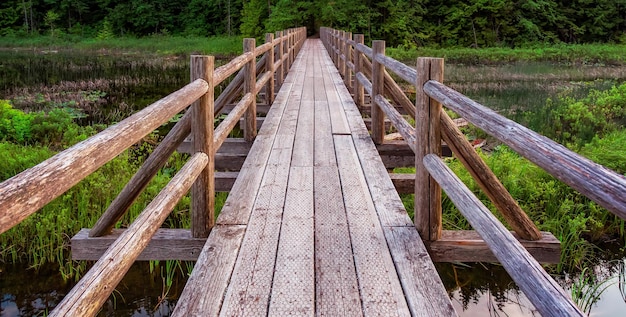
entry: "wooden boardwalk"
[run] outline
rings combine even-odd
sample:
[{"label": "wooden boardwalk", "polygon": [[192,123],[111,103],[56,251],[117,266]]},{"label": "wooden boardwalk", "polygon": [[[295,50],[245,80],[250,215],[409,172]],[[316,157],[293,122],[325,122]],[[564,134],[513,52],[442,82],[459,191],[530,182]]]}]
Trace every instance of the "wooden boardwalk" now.
[{"label": "wooden boardwalk", "polygon": [[218,219],[199,257],[192,275],[176,307],[174,315],[231,316],[282,316],[286,315],[323,316],[456,316],[453,307],[422,241],[406,212],[364,124],[361,116],[337,71],[319,40],[309,38],[300,52],[261,128]]}]

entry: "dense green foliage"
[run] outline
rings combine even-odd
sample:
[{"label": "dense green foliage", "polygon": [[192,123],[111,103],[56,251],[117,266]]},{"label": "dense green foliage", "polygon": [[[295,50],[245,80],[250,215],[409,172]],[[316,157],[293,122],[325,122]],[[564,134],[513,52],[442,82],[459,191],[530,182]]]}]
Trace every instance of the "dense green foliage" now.
[{"label": "dense green foliage", "polygon": [[[520,205],[529,215],[542,231],[550,231],[561,241],[563,250],[557,270],[579,270],[593,263],[595,252],[601,250],[595,245],[613,239],[623,241],[626,236],[624,221],[556,179],[540,168],[505,146],[500,145],[488,153],[480,153],[481,156]],[[626,83],[605,91],[591,90],[587,96],[577,99],[564,95],[556,101],[549,101],[549,107],[537,107],[527,111],[526,116],[534,125],[533,129],[542,134],[549,135],[559,142],[566,144],[584,156],[621,174],[626,174],[626,129],[624,129],[626,93]],[[448,165],[461,179],[494,214],[499,215],[498,211],[476,183],[460,161],[449,158]],[[444,194],[443,204],[444,214],[443,221],[444,227],[451,230],[470,229],[470,225]],[[404,200],[408,210],[413,210],[412,198],[407,196]],[[506,222],[500,217],[502,224]]]},{"label": "dense green foliage", "polygon": [[526,0],[522,1],[504,0],[455,0],[451,1],[413,0],[385,1],[355,0],[226,0],[210,1],[198,0],[184,1],[142,0],[122,1],[117,0],[97,1],[73,0],[5,0],[0,5],[0,35],[16,35],[46,33],[55,36],[74,34],[102,39],[125,35],[142,36],[156,34],[201,35],[232,35],[240,32],[246,36],[260,37],[264,32],[305,25],[311,30],[323,25],[365,34],[368,39],[386,39],[390,46],[416,47],[421,46],[463,47],[516,46],[532,43],[563,42],[569,43],[622,42],[626,39],[623,30],[626,23],[626,0]]}]

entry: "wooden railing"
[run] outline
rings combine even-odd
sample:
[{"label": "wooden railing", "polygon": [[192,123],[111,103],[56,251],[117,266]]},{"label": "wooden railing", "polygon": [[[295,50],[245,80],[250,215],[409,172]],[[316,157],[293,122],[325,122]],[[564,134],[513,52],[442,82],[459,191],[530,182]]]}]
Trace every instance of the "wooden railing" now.
[{"label": "wooden railing", "polygon": [[[363,45],[363,36],[328,28],[320,28],[321,39],[359,107],[364,108],[364,91],[370,95],[372,124],[371,135],[376,144],[384,143],[384,116],[386,115],[415,154],[415,224],[424,240],[434,245],[442,234],[441,186],[448,196],[486,243],[495,256],[543,316],[583,316],[571,299],[519,242],[448,168],[441,159],[441,141],[444,140],[467,169],[517,235],[526,240],[542,239],[542,234],[495,176],[443,109],[442,105],[454,111],[469,122],[493,136],[554,176],[620,217],[626,220],[626,178],[571,151],[557,143],[509,120],[442,84],[444,71],[443,59],[431,58],[418,58],[416,68],[412,68],[385,55],[385,41],[373,41],[372,48]],[[390,70],[402,79],[415,86],[416,94],[415,105],[408,99],[386,70]],[[397,111],[398,105],[416,121],[415,128]]]},{"label": "wooden railing", "polygon": [[[193,154],[187,163],[123,233],[115,241],[98,261],[52,312],[51,316],[94,316],[130,267],[147,245],[176,204],[191,188],[192,194],[192,217],[191,236],[205,239],[214,225],[214,168],[215,154],[241,117],[245,117],[244,135],[247,140],[254,140],[256,133],[256,102],[258,91],[265,90],[266,103],[271,104],[276,86],[280,86],[306,36],[305,28],[297,28],[266,35],[266,43],[257,47],[254,39],[244,39],[244,53],[221,67],[214,68],[214,56],[191,56],[191,83],[100,133],[11,178],[0,184],[0,233],[7,231],[60,195],[192,104],[190,108],[154,151],[98,221],[88,235],[97,237],[108,234],[154,176],[190,132],[193,138]],[[223,106],[240,99],[224,120],[214,129],[214,117]],[[241,69],[224,91],[215,101],[213,88]]]}]

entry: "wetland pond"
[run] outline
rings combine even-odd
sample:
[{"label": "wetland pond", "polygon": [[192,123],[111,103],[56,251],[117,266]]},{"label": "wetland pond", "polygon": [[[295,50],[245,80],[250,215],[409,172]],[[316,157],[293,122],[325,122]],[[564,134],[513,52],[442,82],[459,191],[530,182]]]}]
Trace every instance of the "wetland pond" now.
[{"label": "wetland pond", "polygon": [[[61,107],[72,112],[81,124],[112,124],[188,83],[189,79],[188,57],[95,52],[0,50],[0,99],[11,99],[15,108],[32,111]],[[543,106],[548,98],[552,98],[565,91],[583,96],[590,88],[605,89],[626,80],[626,67],[595,65],[558,65],[543,63],[518,63],[509,65],[486,66],[446,64],[446,84],[515,120],[515,115]],[[437,264],[437,268],[460,316],[539,316],[535,310],[501,266],[492,264],[470,263]],[[158,263],[136,262],[101,310],[100,316],[169,316],[186,282],[193,263],[172,264],[171,260]],[[45,316],[73,286],[74,281],[65,281],[59,272],[58,264],[43,265],[36,270],[25,264],[0,263],[0,316]],[[569,292],[575,287],[584,288],[588,300],[578,305],[590,305],[590,316],[623,316],[626,308],[624,245],[615,246],[620,252],[610,253],[589,270],[595,281],[586,280],[580,272],[556,276],[557,281]]]}]

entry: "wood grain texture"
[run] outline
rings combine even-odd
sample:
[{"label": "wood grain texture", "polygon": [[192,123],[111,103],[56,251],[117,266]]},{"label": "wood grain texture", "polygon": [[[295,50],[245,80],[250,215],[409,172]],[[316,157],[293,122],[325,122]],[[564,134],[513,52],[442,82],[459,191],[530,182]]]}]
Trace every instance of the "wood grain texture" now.
[{"label": "wood grain texture", "polygon": [[[354,85],[353,87],[354,99],[357,107],[362,108],[364,105],[364,92],[363,87],[360,83],[355,77],[353,81]],[[357,50],[358,49],[353,49],[353,54],[354,54],[353,58],[355,69],[354,71],[355,75],[362,72],[362,67],[364,67],[362,63],[362,53]],[[364,34],[354,34],[354,41],[358,44],[364,44]]]},{"label": "wood grain texture", "polygon": [[421,316],[425,317],[438,316],[457,316],[441,280],[415,227],[385,227],[385,233],[391,254],[407,299],[408,305],[412,316]]},{"label": "wood grain texture", "polygon": [[269,80],[267,84],[266,99],[267,104],[271,105],[274,99],[275,91],[275,84],[274,75],[275,71],[274,64],[274,58],[275,54],[274,45],[275,47],[274,40],[274,35],[271,33],[266,33],[265,38],[266,43],[272,43],[271,47],[267,52],[265,56],[267,65],[266,69],[270,76]]},{"label": "wood grain texture", "polygon": [[276,264],[273,283],[271,289],[271,301],[269,305],[269,316],[285,316],[289,315],[308,316],[314,316],[315,310],[315,285],[314,262],[314,203],[313,180],[313,165],[306,167],[291,167],[290,172],[282,222],[280,232],[280,239],[276,259]]},{"label": "wood grain texture", "polygon": [[541,234],[535,225],[525,212],[521,208],[487,165],[477,153],[474,148],[465,137],[465,136],[456,126],[450,117],[443,110],[441,113],[441,125],[444,139],[459,160],[469,172],[480,187],[494,204],[511,227],[516,232],[524,239],[529,240],[537,240],[541,239]]},{"label": "wood grain texture", "polygon": [[214,86],[212,81],[214,66],[214,56],[208,56],[192,55],[190,63],[190,72],[191,80],[202,79],[206,80],[209,85],[207,92],[191,105],[191,110],[193,115],[191,123],[191,132],[193,136],[193,153],[205,153],[210,159],[206,167],[198,177],[192,187],[191,192],[192,199],[191,202],[191,233],[194,238],[204,238],[208,237],[209,233],[215,222],[215,217],[214,213],[215,205],[214,175],[215,167],[215,144],[213,139],[214,131]]},{"label": "wood grain texture", "polygon": [[120,193],[113,201],[89,232],[90,237],[98,237],[110,233],[115,225],[128,210],[132,204],[146,187],[150,181],[165,164],[171,155],[191,131],[191,120],[192,112],[188,111],[179,122],[177,122],[167,135],[148,157],[137,172],[133,176]]},{"label": "wood grain texture", "polygon": [[209,159],[205,153],[198,153],[193,156],[144,210],[131,225],[114,243],[78,283],[63,299],[50,314],[50,316],[95,316],[138,256],[148,244],[151,238],[178,202],[189,190],[193,183],[208,163]]},{"label": "wood grain texture", "polygon": [[[385,115],[381,108],[376,104],[372,104],[371,115],[372,122],[371,133],[372,140],[376,144],[383,144],[385,132],[384,125]],[[384,94],[384,66],[375,60],[372,63],[372,90],[370,95],[375,96]],[[385,41],[373,41],[372,47],[374,56],[379,55],[385,55]]]},{"label": "wood grain texture", "polygon": [[429,153],[424,159],[424,163],[429,172],[445,191],[451,200],[472,226],[489,246],[502,265],[542,316],[583,316],[583,314],[563,289],[558,284],[506,229],[445,164],[439,157]]},{"label": "wood grain texture", "polygon": [[255,97],[250,93],[246,93],[242,98],[228,115],[223,120],[214,131],[214,136],[213,140],[215,149],[219,150],[229,135],[232,130],[237,124],[252,102]]},{"label": "wood grain texture", "polygon": [[[257,92],[256,87],[256,73],[255,71],[256,67],[254,58],[246,63],[243,69],[244,74],[244,81],[243,90],[245,94],[250,93],[255,97],[249,105],[245,114],[244,139],[251,142],[255,138],[257,133],[256,120],[256,96]],[[255,39],[251,38],[246,38],[244,41],[243,48],[244,54],[249,53],[254,54],[255,48]]]},{"label": "wood grain texture", "polygon": [[[206,242],[206,238],[193,238],[189,229],[173,229],[159,228],[143,251],[137,257],[136,261],[160,260],[173,260],[196,261],[203,247]],[[82,260],[97,261],[106,251],[127,229],[113,229],[111,233],[100,237],[89,237],[90,229],[81,229],[78,233],[71,238],[71,254],[73,260]]]},{"label": "wood grain texture", "polygon": [[[366,179],[381,222],[383,226],[394,225],[403,226],[408,225],[412,225],[412,221],[408,216],[400,199],[394,189],[394,187],[382,162],[377,150],[370,137],[359,111],[347,90],[338,86],[338,92],[351,132]],[[337,85],[341,85],[341,80],[338,75],[337,71],[329,59],[328,55],[323,55],[322,62],[326,64],[327,70],[331,73],[331,77]]]},{"label": "wood grain texture", "polygon": [[202,250],[192,273],[176,305],[172,316],[180,317],[193,316],[218,316],[224,296],[245,231],[245,226],[237,225],[221,225],[217,224],[212,230]]},{"label": "wood grain texture", "polygon": [[0,233],[4,232],[12,227],[60,195],[148,134],[182,110],[207,91],[209,85],[203,80],[196,80],[177,91],[165,97],[94,136],[11,178],[0,184]]},{"label": "wood grain texture", "polygon": [[443,81],[443,60],[431,58],[418,58],[417,63],[416,100],[416,111],[415,115],[416,127],[415,165],[416,169],[415,194],[415,223],[423,239],[434,241],[440,237],[442,228],[441,209],[441,191],[437,183],[433,181],[423,165],[423,157],[431,153],[440,155],[440,138],[439,120],[441,105],[424,93],[423,88],[425,82],[432,79]]},{"label": "wood grain texture", "polygon": [[[436,241],[426,242],[426,246],[433,261],[438,262],[498,262],[498,260],[494,255],[487,244],[476,231],[458,230],[443,230],[441,238]],[[533,241],[521,239],[515,232],[510,232],[533,257],[538,263],[553,264],[560,263],[561,247],[560,241],[548,232],[542,232],[542,239]]]},{"label": "wood grain texture", "polygon": [[314,171],[315,211],[315,244],[316,316],[363,316],[358,284],[352,251],[352,246],[346,216],[337,168],[332,166],[315,166]]},{"label": "wood grain texture", "polygon": [[351,136],[335,135],[334,138],[340,178],[340,184],[346,211],[356,270],[359,278],[359,286],[364,315],[371,316],[410,316],[404,293],[400,284],[375,207],[362,171],[353,141]]},{"label": "wood grain texture", "polygon": [[440,83],[429,81],[424,87],[424,92],[443,103],[448,108],[456,112],[473,124],[501,141],[549,173],[620,217],[626,220],[626,178],[621,175],[586,158],[547,138],[500,115]]}]

